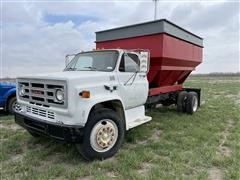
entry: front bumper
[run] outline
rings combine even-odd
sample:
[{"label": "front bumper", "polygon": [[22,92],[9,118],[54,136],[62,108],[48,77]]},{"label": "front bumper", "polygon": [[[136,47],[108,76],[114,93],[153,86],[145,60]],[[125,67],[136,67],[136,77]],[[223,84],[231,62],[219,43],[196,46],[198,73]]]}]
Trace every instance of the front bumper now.
[{"label": "front bumper", "polygon": [[46,121],[44,121],[40,119],[26,115],[22,115],[22,114],[16,112],[15,115],[15,122],[26,129],[27,130],[35,133],[41,135],[53,138],[54,139],[61,141],[73,143],[81,142],[82,137],[83,133],[83,126],[72,125],[58,124]]}]

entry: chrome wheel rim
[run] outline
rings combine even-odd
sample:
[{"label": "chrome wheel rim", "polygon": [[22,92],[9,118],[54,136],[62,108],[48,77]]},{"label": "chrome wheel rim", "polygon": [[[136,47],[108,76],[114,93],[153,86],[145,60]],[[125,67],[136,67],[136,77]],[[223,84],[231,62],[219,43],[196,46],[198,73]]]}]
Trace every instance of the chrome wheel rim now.
[{"label": "chrome wheel rim", "polygon": [[100,152],[105,152],[111,149],[115,144],[117,140],[118,136],[118,130],[117,126],[115,122],[109,119],[104,119],[96,123],[92,129],[90,136],[90,142],[91,146],[95,151]]},{"label": "chrome wheel rim", "polygon": [[193,112],[196,112],[197,111],[198,103],[198,98],[195,96],[193,96]]}]

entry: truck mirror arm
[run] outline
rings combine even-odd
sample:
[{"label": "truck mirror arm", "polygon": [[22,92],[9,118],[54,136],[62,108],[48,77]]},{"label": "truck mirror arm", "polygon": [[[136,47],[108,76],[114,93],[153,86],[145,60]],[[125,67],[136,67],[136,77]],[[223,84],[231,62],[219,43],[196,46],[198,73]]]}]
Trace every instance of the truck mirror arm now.
[{"label": "truck mirror arm", "polygon": [[[138,71],[134,72],[134,73],[124,84],[124,86],[128,85],[132,85],[134,83],[136,76],[139,71]],[[129,84],[127,83],[133,78],[132,82]]]}]

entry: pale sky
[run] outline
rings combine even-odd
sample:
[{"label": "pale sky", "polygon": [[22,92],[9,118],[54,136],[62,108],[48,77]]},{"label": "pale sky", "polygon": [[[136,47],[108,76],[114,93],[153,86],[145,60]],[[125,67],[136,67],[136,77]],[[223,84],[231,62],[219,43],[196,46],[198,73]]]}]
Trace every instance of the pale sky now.
[{"label": "pale sky", "polygon": [[[100,1],[84,2],[75,0],[69,1],[31,1],[3,0],[1,4],[1,56],[0,73],[1,77],[15,77],[19,75],[39,73],[53,71],[61,71],[64,67],[66,54],[79,52],[82,50],[92,50],[95,46],[95,32],[106,29],[149,21],[153,20],[154,4],[151,0],[143,1],[118,1]],[[164,1],[159,0],[158,7],[157,19],[165,18],[182,27],[204,38],[204,54],[203,63],[197,67],[195,73],[224,72],[236,72],[240,71],[239,63],[240,45],[239,39],[240,23],[240,3],[237,1],[226,0],[226,2],[214,0],[208,1],[178,1],[174,0]]]}]

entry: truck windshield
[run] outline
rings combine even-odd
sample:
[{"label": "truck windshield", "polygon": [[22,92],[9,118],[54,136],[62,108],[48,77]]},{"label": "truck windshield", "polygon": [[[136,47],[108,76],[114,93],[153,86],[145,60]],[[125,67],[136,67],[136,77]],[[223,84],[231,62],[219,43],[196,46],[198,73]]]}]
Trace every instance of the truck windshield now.
[{"label": "truck windshield", "polygon": [[71,61],[67,66],[65,69],[65,71],[113,71],[113,70],[115,67],[117,60],[118,55],[118,51],[111,50],[107,50],[105,51],[97,51],[81,53],[77,54]]}]

